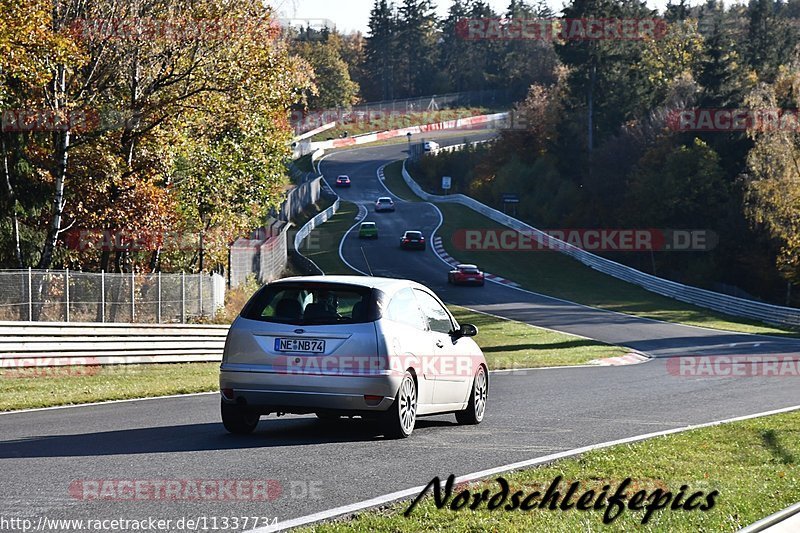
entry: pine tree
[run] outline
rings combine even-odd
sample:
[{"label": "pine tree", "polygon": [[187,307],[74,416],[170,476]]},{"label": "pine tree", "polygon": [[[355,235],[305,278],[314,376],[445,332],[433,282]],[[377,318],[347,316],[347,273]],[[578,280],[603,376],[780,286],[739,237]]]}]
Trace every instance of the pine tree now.
[{"label": "pine tree", "polygon": [[758,72],[761,78],[767,81],[771,81],[777,73],[778,68],[789,56],[792,50],[797,43],[797,39],[784,18],[779,15],[780,4],[774,0],[751,0],[747,13],[749,19],[746,48],[744,52],[745,58],[751,67]]},{"label": "pine tree", "polygon": [[366,39],[365,54],[366,60],[370,68],[366,69],[367,86],[362,89],[367,100],[388,100],[394,98],[395,70],[396,61],[395,46],[397,35],[397,29],[394,5],[384,0],[376,0],[370,15],[369,26],[369,35]]},{"label": "pine tree", "polygon": [[404,0],[398,11],[399,16],[398,47],[402,49],[396,62],[397,67],[395,81],[403,97],[428,95],[432,93],[434,86],[433,81],[437,72],[438,56],[438,42],[437,21],[433,4],[431,0]]}]

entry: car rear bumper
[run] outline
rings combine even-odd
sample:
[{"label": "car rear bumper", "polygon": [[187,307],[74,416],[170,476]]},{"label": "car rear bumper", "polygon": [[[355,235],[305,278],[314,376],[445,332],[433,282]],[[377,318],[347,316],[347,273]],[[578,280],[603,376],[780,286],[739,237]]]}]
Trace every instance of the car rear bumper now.
[{"label": "car rear bumper", "polygon": [[[395,394],[402,380],[402,376],[384,375],[355,376],[349,375],[292,374],[269,372],[241,371],[228,371],[223,368],[220,373],[220,389],[233,389],[233,398],[222,395],[224,401],[243,405],[265,414],[272,412],[305,413],[318,411],[350,413],[386,411],[393,404]],[[381,396],[381,400],[367,402],[364,395]]]},{"label": "car rear bumper", "polygon": [[413,249],[424,250],[426,247],[425,243],[401,243],[401,248],[406,249]]},{"label": "car rear bumper", "polygon": [[484,279],[462,279],[454,278],[453,283],[461,285],[483,285],[484,283]]}]

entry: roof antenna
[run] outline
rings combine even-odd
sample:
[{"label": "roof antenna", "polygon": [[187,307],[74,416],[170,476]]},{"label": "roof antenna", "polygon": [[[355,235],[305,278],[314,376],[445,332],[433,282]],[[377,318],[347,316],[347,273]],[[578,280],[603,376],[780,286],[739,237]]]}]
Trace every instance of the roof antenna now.
[{"label": "roof antenna", "polygon": [[371,268],[367,259],[367,258],[362,245],[360,248],[368,270],[371,277],[374,277],[373,272],[372,274]]}]

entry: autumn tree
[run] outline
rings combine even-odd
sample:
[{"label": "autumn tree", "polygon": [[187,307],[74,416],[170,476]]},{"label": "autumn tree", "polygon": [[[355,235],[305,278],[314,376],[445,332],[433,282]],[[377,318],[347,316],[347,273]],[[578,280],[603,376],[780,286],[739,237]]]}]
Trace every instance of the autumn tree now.
[{"label": "autumn tree", "polygon": [[[742,177],[746,190],[745,212],[753,224],[767,232],[777,244],[777,267],[786,281],[796,284],[800,281],[800,134],[794,119],[789,115],[789,121],[753,124],[747,133],[754,143],[747,157],[747,165]],[[798,91],[800,84],[800,70],[795,63],[789,68],[782,68],[773,84],[761,84],[747,96],[746,103],[752,108],[758,110],[796,108],[800,102]]]}]

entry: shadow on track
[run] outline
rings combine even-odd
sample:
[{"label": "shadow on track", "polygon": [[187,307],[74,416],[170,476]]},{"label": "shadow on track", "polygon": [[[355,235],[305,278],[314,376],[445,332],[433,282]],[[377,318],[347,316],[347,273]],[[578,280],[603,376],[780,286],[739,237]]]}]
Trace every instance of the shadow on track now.
[{"label": "shadow on track", "polygon": [[[278,419],[274,418],[263,418],[253,435],[240,436],[228,434],[220,423],[208,423],[53,436],[46,436],[0,442],[0,458],[80,457],[95,456],[206,451],[233,449],[251,449],[336,443],[380,441],[384,439],[381,429],[375,422],[357,419],[343,419],[332,421],[322,421],[312,417]],[[436,419],[418,419],[416,431],[439,427],[447,427],[456,425],[455,421]]]}]

